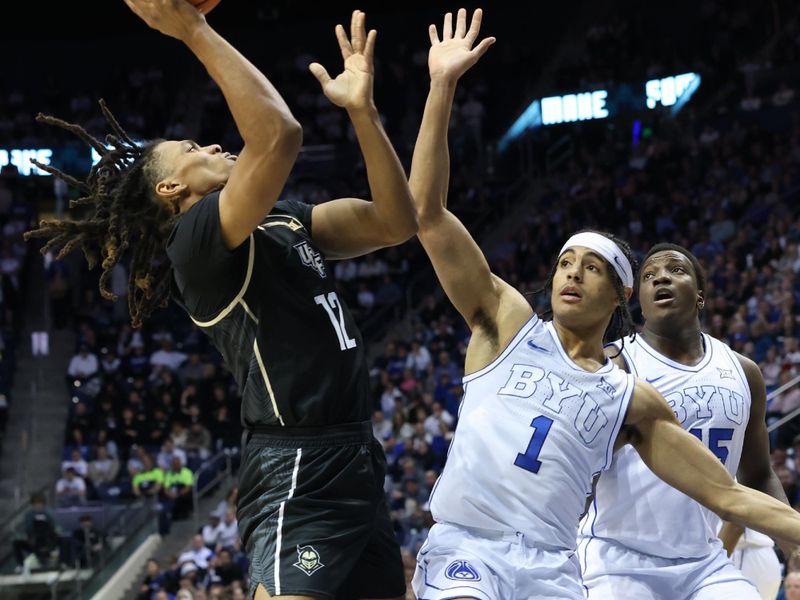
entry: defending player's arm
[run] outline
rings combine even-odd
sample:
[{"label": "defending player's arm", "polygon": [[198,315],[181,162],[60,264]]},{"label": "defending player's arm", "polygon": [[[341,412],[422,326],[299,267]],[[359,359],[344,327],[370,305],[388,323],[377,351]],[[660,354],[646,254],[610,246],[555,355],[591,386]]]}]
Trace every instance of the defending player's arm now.
[{"label": "defending player's arm", "polygon": [[472,329],[482,314],[496,320],[503,283],[493,276],[482,251],[458,218],[446,208],[450,169],[447,133],[456,85],[460,76],[474,64],[493,42],[495,38],[486,38],[472,49],[479,32],[482,14],[479,9],[475,11],[469,31],[466,30],[466,13],[463,9],[458,12],[455,34],[452,27],[452,15],[447,13],[440,42],[435,25],[430,26],[431,49],[429,54],[430,88],[414,152],[409,182],[419,216],[419,238],[432,263],[444,291]]},{"label": "defending player's arm", "polygon": [[737,483],[730,475],[720,461],[695,437],[682,428],[664,399],[653,386],[642,380],[637,380],[626,423],[634,427],[637,435],[632,436],[632,443],[647,466],[661,479],[716,513],[723,519],[758,531],[789,544],[800,543],[800,515],[790,507],[770,496]]},{"label": "defending player's arm", "polygon": [[350,41],[341,25],[336,27],[336,34],[344,60],[344,71],[333,80],[321,65],[314,63],[309,67],[322,85],[324,93],[333,103],[346,109],[353,125],[364,158],[372,198],[372,202],[354,198],[343,198],[324,203],[315,207],[312,214],[312,233],[314,240],[328,258],[337,259],[359,256],[384,247],[396,245],[406,241],[417,232],[417,218],[404,170],[384,130],[373,100],[373,82],[374,76],[373,57],[376,35],[375,29],[366,34],[364,12],[353,11]]},{"label": "defending player's arm", "polygon": [[[741,355],[737,355],[746,376],[751,394],[751,409],[747,428],[745,433],[737,477],[741,484],[767,494],[788,505],[789,503],[783,488],[771,465],[769,450],[769,440],[766,424],[766,392],[764,380],[759,367],[751,360]],[[744,530],[740,526],[726,522],[721,529],[719,536],[730,556]],[[788,558],[796,546],[780,543],[781,549]]]},{"label": "defending player's arm", "polygon": [[260,223],[276,202],[294,163],[302,143],[302,130],[284,100],[264,75],[230,44],[209,26],[203,14],[189,3],[182,0],[162,0],[155,2],[145,2],[138,0],[125,0],[128,6],[151,27],[184,43],[201,62],[222,92],[244,143],[230,176],[220,196],[219,207],[223,241],[230,250],[240,245]]}]

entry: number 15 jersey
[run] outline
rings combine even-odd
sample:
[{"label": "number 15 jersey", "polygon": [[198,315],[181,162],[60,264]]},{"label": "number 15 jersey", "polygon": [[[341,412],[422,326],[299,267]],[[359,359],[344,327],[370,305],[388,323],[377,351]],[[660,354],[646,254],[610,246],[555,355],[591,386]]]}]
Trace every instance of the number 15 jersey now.
[{"label": "number 15 jersey", "polygon": [[549,548],[575,550],[578,524],[594,475],[611,464],[614,442],[623,423],[634,387],[634,378],[607,361],[597,372],[591,373],[581,368],[568,357],[551,322],[544,323],[534,314],[497,359],[481,370],[464,377],[464,393],[457,427],[444,470],[431,495],[430,506],[434,520],[469,527],[522,533],[532,542]]},{"label": "number 15 jersey", "polygon": [[[695,501],[657,478],[631,447],[625,447],[616,453],[612,466],[597,482],[594,501],[580,528],[581,542],[589,544],[593,538],[605,538],[642,553],[667,558],[699,558],[719,550],[721,543],[717,536],[720,520],[718,516]],[[656,351],[639,335],[633,340],[626,339],[622,354],[633,375],[646,378],[665,398],[683,427],[702,441],[722,462],[732,476],[736,476],[741,455],[745,431],[749,420],[751,397],[749,386],[739,361],[728,346],[706,334],[702,334],[705,353],[698,365],[689,366],[674,361]]]}]

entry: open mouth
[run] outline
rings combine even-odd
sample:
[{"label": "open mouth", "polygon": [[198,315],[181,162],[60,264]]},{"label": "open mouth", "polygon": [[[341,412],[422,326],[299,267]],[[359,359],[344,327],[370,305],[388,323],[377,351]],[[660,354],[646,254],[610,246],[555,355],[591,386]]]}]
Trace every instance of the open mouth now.
[{"label": "open mouth", "polygon": [[659,288],[656,292],[654,296],[654,303],[657,305],[662,305],[671,304],[674,300],[674,294],[669,289],[663,288]]},{"label": "open mouth", "polygon": [[569,302],[576,302],[580,300],[581,296],[579,292],[574,288],[570,287],[564,289],[560,292],[560,296],[564,301]]}]

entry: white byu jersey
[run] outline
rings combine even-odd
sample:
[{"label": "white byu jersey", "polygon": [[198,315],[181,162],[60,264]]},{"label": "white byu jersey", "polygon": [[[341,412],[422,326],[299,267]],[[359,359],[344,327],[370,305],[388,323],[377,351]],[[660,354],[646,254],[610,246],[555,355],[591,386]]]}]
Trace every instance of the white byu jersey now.
[{"label": "white byu jersey", "polygon": [[[717,536],[720,520],[715,514],[659,479],[647,467],[632,447],[626,445],[616,453],[611,467],[598,479],[594,500],[580,527],[581,543],[590,543],[592,538],[604,538],[645,554],[668,558],[692,558],[704,556],[716,551],[722,546]],[[639,336],[632,341],[626,338],[622,354],[632,374],[645,379],[658,389],[670,405],[682,426],[702,441],[723,463],[732,476],[736,475],[750,413],[751,397],[748,383],[739,361],[729,346],[703,333],[705,352],[703,359],[696,366],[688,366],[675,362],[659,353]]]},{"label": "white byu jersey", "polygon": [[430,507],[435,521],[482,529],[521,533],[532,542],[553,549],[575,549],[577,528],[594,475],[611,464],[614,442],[623,423],[633,389],[633,378],[609,361],[594,374],[582,369],[567,356],[551,323],[542,321],[534,314],[498,358],[480,371],[464,377],[464,392],[457,427],[444,470],[431,494]]}]

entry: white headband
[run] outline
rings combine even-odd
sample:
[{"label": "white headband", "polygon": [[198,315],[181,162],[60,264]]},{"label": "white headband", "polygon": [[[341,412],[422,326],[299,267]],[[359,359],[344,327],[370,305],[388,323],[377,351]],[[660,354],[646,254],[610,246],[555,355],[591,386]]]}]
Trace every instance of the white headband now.
[{"label": "white headband", "polygon": [[614,269],[620,278],[624,286],[632,288],[634,284],[633,274],[630,262],[623,253],[617,244],[610,239],[600,234],[591,232],[583,232],[571,236],[563,246],[559,253],[559,257],[568,249],[575,246],[581,246],[589,248],[604,258]]}]

